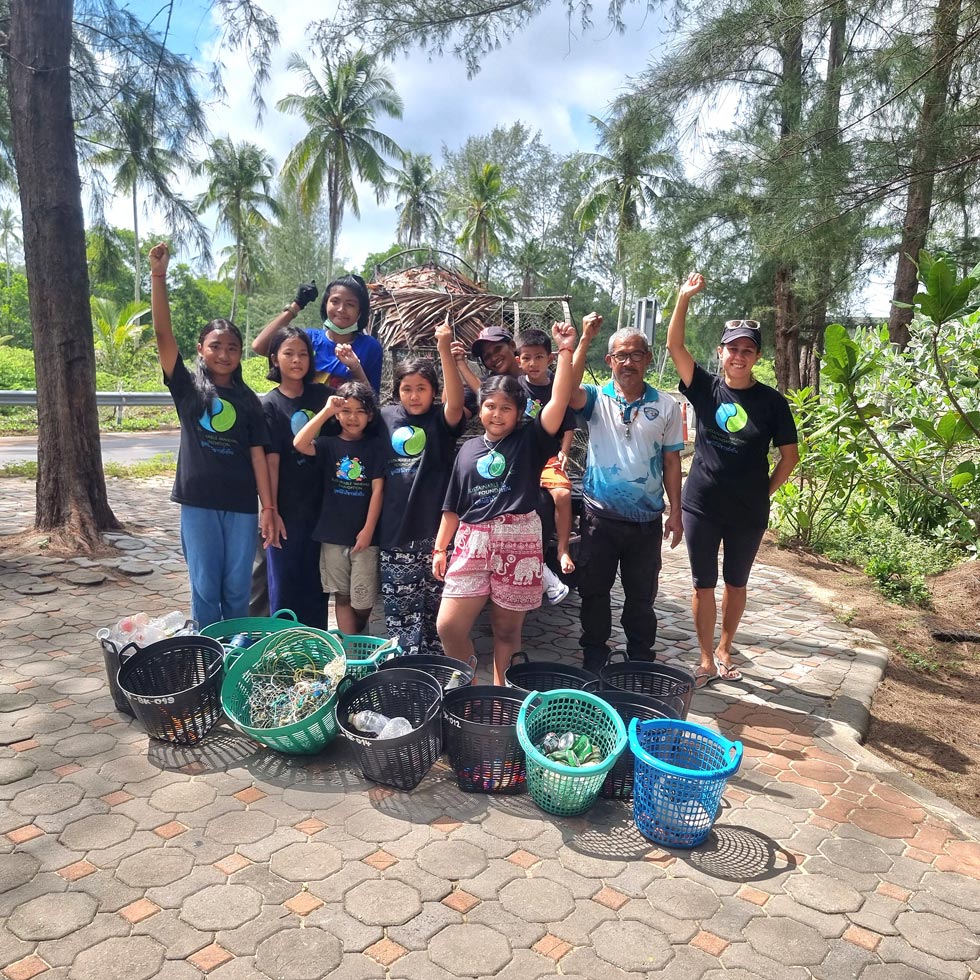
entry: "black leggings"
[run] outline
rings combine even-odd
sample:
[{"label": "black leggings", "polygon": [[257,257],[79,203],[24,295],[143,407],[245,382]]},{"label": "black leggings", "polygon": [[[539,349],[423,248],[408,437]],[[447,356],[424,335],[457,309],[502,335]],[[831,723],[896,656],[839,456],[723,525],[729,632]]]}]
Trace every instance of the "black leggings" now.
[{"label": "black leggings", "polygon": [[718,578],[718,557],[720,546],[724,543],[724,553],[722,571],[725,584],[739,589],[746,586],[752,566],[766,528],[748,527],[732,523],[721,523],[683,509],[682,516],[685,539],[690,561],[694,588],[699,589],[714,589]]}]

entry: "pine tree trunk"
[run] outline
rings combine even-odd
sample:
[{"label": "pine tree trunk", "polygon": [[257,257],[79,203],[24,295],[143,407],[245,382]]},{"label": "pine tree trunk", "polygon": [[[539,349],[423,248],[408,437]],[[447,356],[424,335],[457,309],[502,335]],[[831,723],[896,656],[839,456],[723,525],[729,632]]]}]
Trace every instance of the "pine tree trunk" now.
[{"label": "pine tree trunk", "polygon": [[794,289],[795,269],[784,262],[777,267],[774,284],[775,344],[775,370],[778,388],[782,391],[800,389],[800,371],[799,316]]},{"label": "pine tree trunk", "polygon": [[889,320],[890,341],[903,349],[908,342],[913,310],[893,305],[897,303],[911,304],[917,290],[918,278],[916,263],[920,251],[925,245],[930,224],[935,172],[942,141],[940,134],[947,106],[952,65],[958,40],[961,0],[939,0],[935,15],[932,69],[926,79],[922,105],[916,130],[915,145],[893,293],[893,304]]},{"label": "pine tree trunk", "polygon": [[88,551],[98,546],[101,531],[120,527],[108,505],[102,464],[95,390],[95,362],[82,205],[70,99],[70,58],[73,3],[69,0],[11,0],[7,68],[12,141],[23,216],[23,245],[31,311],[38,392],[38,470],[35,527],[41,530],[59,532],[68,545]]}]

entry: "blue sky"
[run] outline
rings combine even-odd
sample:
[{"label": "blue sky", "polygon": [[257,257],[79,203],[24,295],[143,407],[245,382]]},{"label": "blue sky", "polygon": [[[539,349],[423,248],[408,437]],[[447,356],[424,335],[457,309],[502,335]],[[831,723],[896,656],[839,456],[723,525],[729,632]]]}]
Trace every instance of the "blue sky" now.
[{"label": "blue sky", "polygon": [[[488,133],[497,124],[508,125],[518,119],[541,131],[544,141],[556,151],[594,150],[594,133],[588,115],[602,116],[610,102],[623,90],[627,77],[645,68],[648,52],[661,46],[665,39],[657,15],[644,13],[641,5],[626,7],[627,33],[613,33],[603,21],[604,8],[595,10],[596,26],[584,34],[566,19],[563,3],[554,2],[508,45],[486,57],[483,71],[470,81],[462,65],[449,57],[432,59],[418,50],[392,63],[395,85],[406,106],[402,121],[384,120],[380,126],[406,150],[431,153],[438,162],[442,144],[459,147],[469,135]],[[248,96],[250,77],[242,54],[225,51],[227,102],[212,109],[210,123],[214,135],[259,143],[270,153],[278,167],[303,132],[302,120],[276,112],[274,105],[283,95],[299,91],[298,79],[283,68],[289,52],[305,53],[310,0],[276,0],[266,5],[277,14],[283,41],[265,95],[269,109],[259,129]],[[368,253],[386,248],[393,241],[396,219],[391,202],[378,207],[368,191],[360,194],[362,220],[346,217],[337,252],[356,267]],[[192,56],[205,72],[210,69],[217,32],[206,2],[199,0],[175,0],[171,29],[172,46]],[[128,7],[145,18],[160,14],[162,0],[131,0]],[[116,224],[128,226],[128,201],[118,201],[111,214]]]}]

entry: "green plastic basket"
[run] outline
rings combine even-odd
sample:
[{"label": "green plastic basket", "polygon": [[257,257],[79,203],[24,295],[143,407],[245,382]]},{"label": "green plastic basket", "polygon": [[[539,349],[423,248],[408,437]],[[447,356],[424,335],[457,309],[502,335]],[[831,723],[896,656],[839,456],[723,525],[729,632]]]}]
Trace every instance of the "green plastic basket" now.
[{"label": "green plastic basket", "polygon": [[[244,649],[249,649],[252,645],[274,633],[300,626],[296,615],[292,610],[283,608],[277,611],[270,617],[245,617],[222,621],[210,625],[200,630],[200,634],[218,640],[225,648],[225,667],[229,667],[240,656]],[[249,646],[242,648],[228,646],[231,640],[238,636],[245,636],[249,641]]]},{"label": "green plastic basket", "polygon": [[285,664],[294,669],[323,668],[331,665],[335,679],[343,675],[345,668],[345,656],[338,639],[327,632],[305,627],[298,627],[268,636],[246,650],[227,669],[221,692],[222,706],[229,719],[243,733],[274,750],[288,754],[311,755],[320,751],[338,734],[335,712],[337,696],[336,684],[332,692],[314,712],[296,723],[273,728],[257,727],[249,723],[249,701],[254,677],[268,672],[270,663]]},{"label": "green plastic basket", "polygon": [[356,680],[376,671],[380,663],[392,657],[402,655],[402,650],[397,640],[364,635],[349,635],[337,630],[330,630],[331,634],[341,641],[347,660],[347,672]]},{"label": "green plastic basket", "polygon": [[[517,737],[526,755],[527,788],[536,804],[545,811],[560,816],[573,816],[583,813],[595,802],[606,776],[627,744],[627,733],[623,722],[616,711],[597,696],[584,691],[568,689],[557,689],[549,692],[531,692],[523,702],[516,723]],[[563,733],[567,731],[587,735],[595,747],[605,754],[603,760],[593,765],[574,767],[551,761],[537,749],[536,745],[548,732]]]}]

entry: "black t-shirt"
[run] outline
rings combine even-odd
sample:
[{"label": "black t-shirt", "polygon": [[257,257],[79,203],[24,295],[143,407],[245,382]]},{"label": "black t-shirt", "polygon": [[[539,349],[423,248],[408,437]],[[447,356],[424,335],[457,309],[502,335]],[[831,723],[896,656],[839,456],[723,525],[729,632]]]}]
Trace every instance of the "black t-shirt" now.
[{"label": "black t-shirt", "polygon": [[180,423],[180,444],[177,468],[171,499],[178,503],[210,509],[252,514],[257,513],[257,489],[250,448],[268,446],[269,435],[258,397],[247,387],[216,387],[211,409],[201,414],[198,409],[198,396],[192,376],[178,355],[171,377],[163,380],[172,393]]},{"label": "black t-shirt", "polygon": [[[529,420],[539,416],[543,407],[552,399],[553,383],[553,378],[543,385],[535,385],[524,375],[518,379],[528,398],[528,402],[525,411],[524,419]],[[565,432],[576,428],[574,413],[570,410],[566,409],[558,434],[559,440]]]},{"label": "black t-shirt", "polygon": [[379,438],[372,436],[355,441],[347,441],[338,436],[321,436],[314,441],[316,469],[321,473],[323,496],[320,516],[312,537],[320,542],[352,546],[366,521],[372,492],[372,480],[383,477],[386,453],[384,442]]},{"label": "black t-shirt", "polygon": [[524,514],[537,510],[540,475],[544,465],[559,449],[558,437],[546,433],[538,416],[528,424],[520,426],[496,444],[490,443],[482,436],[471,439],[462,446],[456,459],[443,505],[443,510],[456,513],[462,522],[473,524],[484,523],[505,513]]},{"label": "black t-shirt", "polygon": [[[315,519],[320,513],[323,487],[322,475],[317,472],[313,457],[297,452],[293,447],[294,437],[323,407],[334,390],[329,386],[308,382],[299,397],[288,397],[278,387],[265,394],[261,399],[270,434],[269,454],[279,454],[279,468],[277,506],[283,521]],[[326,434],[334,434],[330,427],[339,428],[332,418],[325,427]]]},{"label": "black t-shirt", "polygon": [[776,390],[759,382],[746,389],[731,389],[721,376],[713,376],[696,364],[690,387],[680,383],[679,389],[691,402],[697,417],[695,456],[683,491],[682,508],[724,523],[735,521],[750,527],[767,526],[769,513],[769,447],[795,444],[798,440],[796,426],[786,399]]},{"label": "black t-shirt", "polygon": [[443,404],[434,403],[428,411],[420,415],[411,415],[399,404],[385,406],[380,411],[389,453],[385,471],[385,497],[380,523],[380,546],[392,550],[411,542],[435,537],[441,518],[441,509],[452,466],[456,440],[463,428],[462,422],[451,428],[446,421]]}]

